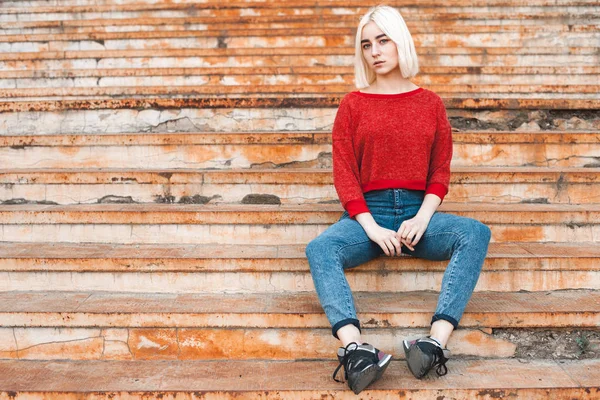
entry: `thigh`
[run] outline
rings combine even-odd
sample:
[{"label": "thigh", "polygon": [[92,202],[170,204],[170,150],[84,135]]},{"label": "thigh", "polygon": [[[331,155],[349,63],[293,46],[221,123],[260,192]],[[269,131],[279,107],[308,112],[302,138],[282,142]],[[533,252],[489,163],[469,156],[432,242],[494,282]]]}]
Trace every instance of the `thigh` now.
[{"label": "thigh", "polygon": [[322,252],[336,252],[339,256],[344,269],[356,267],[382,255],[383,251],[379,246],[368,237],[363,228],[355,219],[350,218],[345,211],[338,221],[329,227],[310,243],[309,246],[320,248]]},{"label": "thigh", "polygon": [[423,236],[414,248],[415,250],[411,251],[405,247],[402,249],[404,253],[417,257],[430,260],[441,261],[450,259],[458,242],[474,222],[479,222],[468,218],[450,214],[436,212],[432,217]]}]

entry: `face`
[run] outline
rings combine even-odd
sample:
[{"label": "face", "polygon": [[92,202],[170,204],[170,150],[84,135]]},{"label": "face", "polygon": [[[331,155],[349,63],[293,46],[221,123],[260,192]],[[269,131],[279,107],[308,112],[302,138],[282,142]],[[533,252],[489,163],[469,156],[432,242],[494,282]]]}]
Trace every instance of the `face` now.
[{"label": "face", "polygon": [[361,39],[361,46],[363,56],[370,68],[378,75],[384,75],[397,69],[399,64],[397,46],[390,38],[382,32],[375,22],[371,21],[363,27]]}]

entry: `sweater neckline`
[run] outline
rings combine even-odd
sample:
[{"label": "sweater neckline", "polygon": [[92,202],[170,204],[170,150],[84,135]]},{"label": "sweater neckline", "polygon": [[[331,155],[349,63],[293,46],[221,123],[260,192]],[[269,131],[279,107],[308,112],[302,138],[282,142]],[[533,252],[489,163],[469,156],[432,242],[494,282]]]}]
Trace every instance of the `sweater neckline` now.
[{"label": "sweater neckline", "polygon": [[421,87],[407,92],[391,94],[381,94],[369,93],[365,93],[358,91],[353,92],[360,96],[369,98],[392,99],[408,97],[419,93],[425,90]]}]

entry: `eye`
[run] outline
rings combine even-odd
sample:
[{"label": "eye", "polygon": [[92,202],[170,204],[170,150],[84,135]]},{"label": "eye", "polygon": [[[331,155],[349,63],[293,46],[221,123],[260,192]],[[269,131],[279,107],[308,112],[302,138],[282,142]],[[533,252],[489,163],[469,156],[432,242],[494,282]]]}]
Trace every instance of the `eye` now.
[{"label": "eye", "polygon": [[380,43],[384,44],[388,42],[388,39],[382,39],[381,38]]},{"label": "eye", "polygon": [[371,45],[369,44],[364,44],[362,48],[366,50]]}]

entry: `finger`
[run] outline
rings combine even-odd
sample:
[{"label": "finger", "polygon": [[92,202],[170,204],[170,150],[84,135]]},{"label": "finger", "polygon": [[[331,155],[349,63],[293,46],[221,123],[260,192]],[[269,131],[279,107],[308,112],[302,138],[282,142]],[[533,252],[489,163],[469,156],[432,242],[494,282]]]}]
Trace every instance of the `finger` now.
[{"label": "finger", "polygon": [[405,232],[404,238],[409,240],[410,241],[412,237],[414,237],[415,234],[417,230],[417,227],[412,225],[406,227],[404,234]]},{"label": "finger", "polygon": [[405,221],[401,224],[400,230],[403,234],[407,233],[410,229],[411,228],[410,224]]},{"label": "finger", "polygon": [[410,229],[408,228],[401,234],[400,239],[402,241],[408,243],[410,243],[410,238],[409,240],[410,233]]},{"label": "finger", "polygon": [[386,246],[389,252],[389,255],[393,257],[394,255],[395,257],[395,248],[393,244],[389,238],[385,238],[387,239],[384,239],[384,243]]},{"label": "finger", "polygon": [[418,230],[414,229],[410,231],[407,236],[407,241],[412,244],[412,243],[414,240],[414,239],[418,233]]},{"label": "finger", "polygon": [[412,246],[414,246],[419,242],[423,235],[423,233],[419,232],[418,233],[415,237],[411,243]]},{"label": "finger", "polygon": [[408,240],[403,240],[403,244],[412,251],[414,251],[414,249],[411,244]]},{"label": "finger", "polygon": [[392,237],[390,240],[394,247],[396,256],[401,254],[401,247],[402,245],[398,239],[394,236],[392,236]]},{"label": "finger", "polygon": [[405,235],[407,228],[407,226],[405,222],[403,222],[398,230],[397,235],[397,236],[400,240]]},{"label": "finger", "polygon": [[382,242],[378,243],[379,245],[386,255],[386,256],[390,256],[390,252],[385,242],[386,241],[380,241]]},{"label": "finger", "polygon": [[409,244],[408,243],[404,243],[404,244],[409,250],[414,251],[414,247],[413,247]]}]

